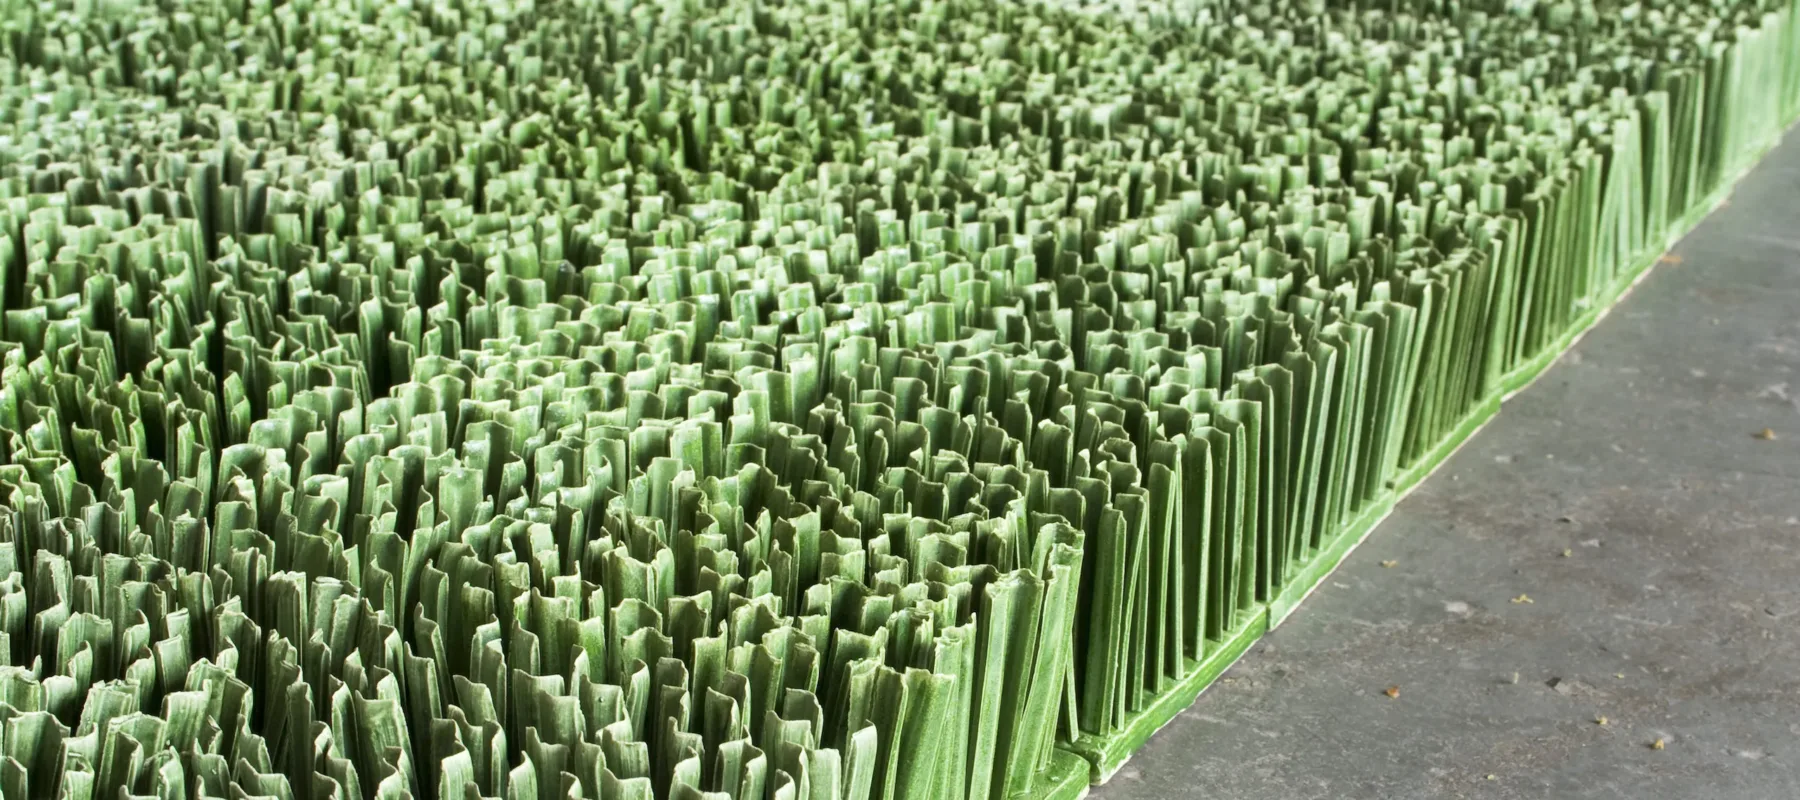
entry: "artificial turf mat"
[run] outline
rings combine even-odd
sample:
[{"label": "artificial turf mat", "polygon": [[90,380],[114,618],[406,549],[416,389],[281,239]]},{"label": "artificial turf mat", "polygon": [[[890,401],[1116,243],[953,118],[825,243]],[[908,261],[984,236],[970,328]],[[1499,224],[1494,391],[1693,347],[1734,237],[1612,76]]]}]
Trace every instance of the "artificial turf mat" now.
[{"label": "artificial turf mat", "polygon": [[1407,491],[1606,310],[1800,112],[1800,11],[1794,2],[1058,2],[725,0],[0,2],[0,793],[4,798],[904,800],[1075,797],[1103,778],[1310,591]]}]

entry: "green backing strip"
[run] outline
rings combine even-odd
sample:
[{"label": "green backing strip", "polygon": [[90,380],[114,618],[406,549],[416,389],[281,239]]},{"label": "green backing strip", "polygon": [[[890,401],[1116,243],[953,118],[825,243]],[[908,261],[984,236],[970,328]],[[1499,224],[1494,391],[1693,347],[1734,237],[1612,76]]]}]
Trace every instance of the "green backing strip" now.
[{"label": "green backing strip", "polygon": [[[1306,597],[1342,562],[1393,509],[1398,501],[1398,496],[1390,492],[1359,515],[1352,524],[1327,547],[1313,556],[1297,573],[1294,580],[1269,603],[1270,629],[1277,627],[1288,618]],[[1445,444],[1454,446],[1473,432],[1492,412],[1488,410],[1489,403],[1484,403],[1458,427]],[[1439,460],[1447,454],[1441,447],[1430,455]]]},{"label": "green backing strip", "polygon": [[1267,606],[1258,606],[1240,615],[1236,630],[1200,662],[1188,661],[1191,673],[1128,720],[1117,735],[1106,737],[1084,734],[1072,744],[1060,744],[1085,759],[1092,767],[1091,779],[1095,785],[1105,783],[1158,730],[1193,703],[1200,693],[1241,657],[1267,630],[1269,617]]},{"label": "green backing strip", "polygon": [[[1285,622],[1320,583],[1391,513],[1398,503],[1498,414],[1504,401],[1530,385],[1611,310],[1617,302],[1648,275],[1664,254],[1724,202],[1739,181],[1782,139],[1779,135],[1757,147],[1745,166],[1725,180],[1690,211],[1671,224],[1661,249],[1639,257],[1594,306],[1573,320],[1572,324],[1537,355],[1502,377],[1494,392],[1471,411],[1440,443],[1393,481],[1389,491],[1362,513],[1325,548],[1309,559],[1270,602],[1241,617],[1237,631],[1185,678],[1137,713],[1114,735],[1103,737],[1085,734],[1072,743],[1058,743],[1090,764],[1090,779],[1095,786],[1107,782],[1151,736],[1187,708],[1263,634]],[[1067,795],[1051,794],[1040,797],[1062,798]]]},{"label": "green backing strip", "polygon": [[1052,750],[1050,765],[1040,777],[1040,782],[1030,793],[1022,792],[1014,793],[1011,800],[1024,800],[1029,797],[1033,800],[1080,800],[1088,795],[1090,787],[1090,771],[1088,762],[1070,751],[1058,748]]}]

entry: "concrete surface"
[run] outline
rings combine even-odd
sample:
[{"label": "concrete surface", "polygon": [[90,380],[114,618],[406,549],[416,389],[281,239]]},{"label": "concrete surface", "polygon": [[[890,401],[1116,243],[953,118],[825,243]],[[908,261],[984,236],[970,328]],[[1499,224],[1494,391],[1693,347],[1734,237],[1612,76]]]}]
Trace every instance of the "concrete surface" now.
[{"label": "concrete surface", "polygon": [[1651,800],[1800,798],[1800,134],[1785,142],[1608,317],[1410,497],[1281,629],[1270,635],[1092,796],[1100,800],[1188,797],[1240,800],[1337,798],[1617,798]]}]

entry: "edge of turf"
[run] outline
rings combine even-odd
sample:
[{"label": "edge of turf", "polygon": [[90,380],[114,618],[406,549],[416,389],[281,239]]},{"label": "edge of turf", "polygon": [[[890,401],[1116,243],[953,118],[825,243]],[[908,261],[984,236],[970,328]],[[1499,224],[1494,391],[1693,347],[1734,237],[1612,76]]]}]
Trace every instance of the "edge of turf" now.
[{"label": "edge of turf", "polygon": [[[1110,736],[1083,734],[1073,742],[1059,742],[1057,747],[1088,762],[1091,785],[1105,784],[1153,735],[1188,707],[1265,633],[1285,622],[1325,579],[1384,521],[1394,508],[1500,412],[1503,404],[1532,384],[1650,274],[1665,254],[1719,208],[1745,177],[1797,126],[1791,118],[1770,140],[1748,149],[1752,154],[1688,212],[1671,223],[1660,247],[1638,255],[1598,300],[1539,353],[1503,376],[1488,397],[1477,404],[1447,436],[1413,465],[1401,471],[1384,494],[1360,514],[1326,546],[1300,566],[1292,581],[1266,604],[1240,614],[1237,628],[1200,662],[1187,662],[1194,671],[1158,696]],[[1084,796],[1086,787],[1078,794],[1065,794],[1066,787],[1060,784],[1035,798],[1062,800]]]},{"label": "edge of turf", "polygon": [[1049,764],[1039,773],[1039,781],[1032,790],[1013,793],[1007,800],[1080,800],[1088,795],[1090,788],[1090,765],[1084,758],[1066,749],[1057,747],[1052,749]]},{"label": "edge of turf", "polygon": [[1225,640],[1213,644],[1213,649],[1199,661],[1185,660],[1190,670],[1188,675],[1154,698],[1143,708],[1132,715],[1116,734],[1104,737],[1088,734],[1081,735],[1075,742],[1057,744],[1084,759],[1091,767],[1090,779],[1094,785],[1100,785],[1112,777],[1152,735],[1193,703],[1199,695],[1242,656],[1269,628],[1269,606],[1258,605],[1239,614],[1236,626]]}]

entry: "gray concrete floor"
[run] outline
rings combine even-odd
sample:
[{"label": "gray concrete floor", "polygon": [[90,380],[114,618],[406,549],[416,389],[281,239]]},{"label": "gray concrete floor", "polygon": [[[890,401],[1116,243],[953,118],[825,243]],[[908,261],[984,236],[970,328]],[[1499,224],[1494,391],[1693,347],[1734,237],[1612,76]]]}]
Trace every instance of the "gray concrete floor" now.
[{"label": "gray concrete floor", "polygon": [[1768,799],[1800,797],[1800,134],[1791,134],[1690,237],[1619,307],[1404,502],[1283,627],[1267,637],[1092,796],[1102,800],[1179,797],[1263,800],[1318,798],[1490,798]]}]

